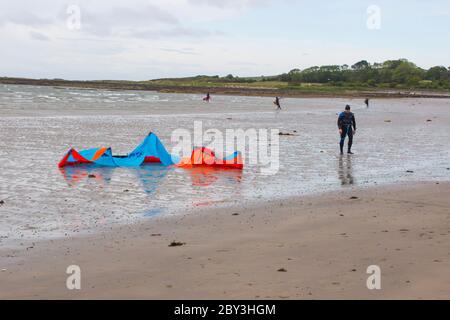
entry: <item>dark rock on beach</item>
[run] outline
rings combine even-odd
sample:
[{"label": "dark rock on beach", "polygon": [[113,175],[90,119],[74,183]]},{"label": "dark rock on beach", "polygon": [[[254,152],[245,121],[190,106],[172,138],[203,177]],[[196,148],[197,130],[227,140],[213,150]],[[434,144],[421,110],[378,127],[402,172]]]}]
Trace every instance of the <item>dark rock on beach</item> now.
[{"label": "dark rock on beach", "polygon": [[169,245],[169,247],[176,247],[185,245],[186,244],[182,242],[172,241]]},{"label": "dark rock on beach", "polygon": [[279,132],[279,136],[295,136],[295,134],[282,132]]}]

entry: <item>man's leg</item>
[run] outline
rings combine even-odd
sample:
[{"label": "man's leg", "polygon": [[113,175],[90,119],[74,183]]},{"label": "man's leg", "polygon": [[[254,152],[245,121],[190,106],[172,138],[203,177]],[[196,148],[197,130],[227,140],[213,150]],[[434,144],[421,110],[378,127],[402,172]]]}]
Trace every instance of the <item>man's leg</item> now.
[{"label": "man's leg", "polygon": [[349,138],[348,145],[348,153],[351,154],[352,154],[351,150],[353,143],[353,128],[350,127],[347,129]]},{"label": "man's leg", "polygon": [[342,130],[340,142],[340,150],[341,154],[343,154],[343,150],[344,146],[345,138],[347,134],[347,130],[344,126],[342,129]]}]

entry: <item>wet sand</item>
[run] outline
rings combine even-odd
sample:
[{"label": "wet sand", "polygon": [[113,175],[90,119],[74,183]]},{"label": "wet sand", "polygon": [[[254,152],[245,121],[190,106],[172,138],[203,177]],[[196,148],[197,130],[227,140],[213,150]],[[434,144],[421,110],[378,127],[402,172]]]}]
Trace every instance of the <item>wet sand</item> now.
[{"label": "wet sand", "polygon": [[[0,298],[257,298],[270,299],[377,298],[450,298],[449,246],[450,116],[450,99],[408,99],[374,100],[369,110],[362,106],[362,100],[351,100],[359,126],[355,139],[354,156],[338,157],[336,115],[349,100],[339,99],[284,99],[282,112],[274,112],[271,98],[241,97],[214,97],[210,104],[202,103],[201,96],[142,92],[113,92],[18,86],[0,87],[0,172]],[[280,137],[281,170],[274,176],[261,176],[259,165],[248,165],[239,173],[181,169],[152,166],[138,168],[74,168],[60,172],[56,164],[69,147],[112,146],[117,153],[127,153],[150,130],[156,132],[169,149],[173,147],[170,134],[178,128],[192,129],[193,121],[203,121],[205,129],[250,128],[276,128],[283,132],[297,131],[296,135]],[[66,268],[74,263],[82,269],[82,291],[66,290]],[[366,287],[368,265],[380,265],[382,273],[382,291],[369,291]],[[169,248],[173,240],[186,244]]]},{"label": "wet sand", "polygon": [[[202,214],[190,214],[156,219],[151,222],[119,227],[111,231],[90,236],[38,242],[26,249],[14,250],[1,249],[0,298],[114,298],[189,299],[322,299],[326,298],[381,299],[450,299],[450,183],[429,183],[347,190],[283,201],[274,200],[250,207],[242,206],[210,210]],[[67,266],[75,264],[81,266],[82,280],[80,291],[68,291],[65,286]],[[366,287],[366,270],[369,265],[380,265],[382,290],[369,291]],[[177,247],[168,247],[173,240],[185,244]]]},{"label": "wet sand", "polygon": [[[251,205],[265,200],[297,198],[312,194],[396,183],[415,183],[423,181],[450,181],[449,161],[450,155],[450,99],[374,99],[369,109],[365,107],[363,100],[325,99],[282,99],[282,111],[275,111],[271,98],[223,96],[213,96],[211,103],[203,103],[201,95],[175,94],[160,94],[153,92],[56,89],[49,87],[15,86],[0,86],[0,198],[6,202],[0,208],[0,246],[27,248],[34,242],[90,234],[112,227],[149,220],[156,216],[177,215],[195,208],[208,211],[217,207],[229,207],[239,204]],[[111,168],[77,167],[58,170],[57,163],[71,146],[80,150],[94,147],[111,146],[115,154],[126,154],[139,144],[149,131],[155,132],[170,152],[176,145],[171,135],[179,128],[193,132],[194,121],[201,121],[204,130],[217,129],[224,133],[228,129],[275,129],[295,135],[279,137],[280,167],[275,175],[262,175],[262,169],[268,165],[246,163],[244,171],[190,170],[152,166],[133,168]],[[357,117],[358,127],[354,146],[355,156],[341,158],[338,154],[339,138],[336,125],[336,116],[350,102]],[[210,147],[220,154],[224,146],[211,144]]]}]

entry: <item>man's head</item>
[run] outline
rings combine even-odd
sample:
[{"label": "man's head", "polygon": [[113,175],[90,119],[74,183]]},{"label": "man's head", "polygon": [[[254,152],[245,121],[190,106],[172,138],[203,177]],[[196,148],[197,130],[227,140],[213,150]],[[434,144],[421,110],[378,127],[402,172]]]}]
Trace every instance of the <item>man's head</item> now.
[{"label": "man's head", "polygon": [[351,109],[350,105],[346,105],[345,110],[346,112],[350,112],[351,110]]}]

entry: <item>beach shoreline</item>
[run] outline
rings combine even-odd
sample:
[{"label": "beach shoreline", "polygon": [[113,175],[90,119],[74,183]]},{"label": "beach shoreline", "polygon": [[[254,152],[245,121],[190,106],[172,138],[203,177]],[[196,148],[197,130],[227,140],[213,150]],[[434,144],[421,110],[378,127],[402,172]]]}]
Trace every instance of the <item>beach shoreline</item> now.
[{"label": "beach shoreline", "polygon": [[41,86],[59,88],[95,90],[128,91],[151,91],[161,93],[204,94],[207,92],[214,95],[236,96],[259,97],[271,97],[280,96],[288,98],[343,98],[354,99],[359,98],[363,99],[367,98],[380,99],[415,98],[435,98],[450,99],[450,91],[444,90],[433,90],[413,89],[409,90],[401,89],[366,89],[358,88],[352,89],[335,87],[336,91],[329,92],[318,89],[310,88],[306,90],[275,88],[248,87],[236,85],[224,86],[205,86],[183,85],[161,85],[157,84],[128,81],[79,81],[63,80],[11,78],[0,78],[0,84],[11,85]]},{"label": "beach shoreline", "polygon": [[[266,202],[258,206],[243,206],[206,210],[199,214],[188,214],[119,227],[109,231],[87,236],[37,242],[26,249],[1,249],[0,299],[80,298],[197,299],[322,299],[330,298],[377,299],[445,299],[450,298],[449,255],[448,238],[450,234],[448,193],[450,189],[450,183],[424,182],[420,183],[364,188],[354,187],[337,192]],[[71,291],[66,288],[66,268],[70,265],[79,265],[82,271],[82,289]],[[366,268],[371,265],[380,265],[382,276],[382,290],[368,290],[366,286]],[[172,241],[180,242],[181,246],[168,247]]]}]

